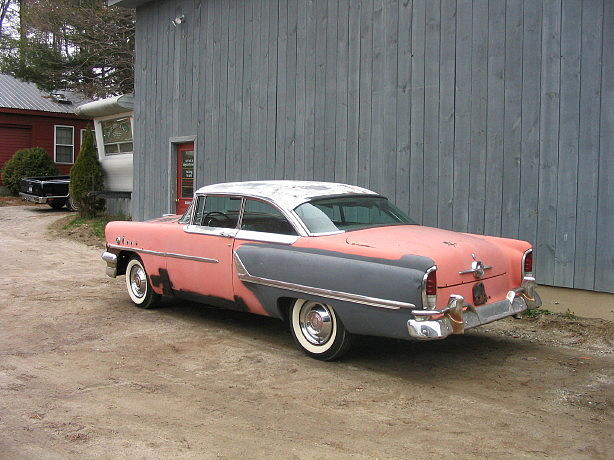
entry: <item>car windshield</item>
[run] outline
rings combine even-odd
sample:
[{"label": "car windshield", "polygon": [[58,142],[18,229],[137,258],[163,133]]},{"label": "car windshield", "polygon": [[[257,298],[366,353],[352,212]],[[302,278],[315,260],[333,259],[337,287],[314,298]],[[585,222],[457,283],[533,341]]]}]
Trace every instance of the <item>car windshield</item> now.
[{"label": "car windshield", "polygon": [[345,196],[317,199],[299,205],[294,210],[311,233],[324,233],[359,229],[378,226],[408,224],[415,224],[411,219],[384,197],[368,195]]},{"label": "car windshield", "polygon": [[178,223],[183,224],[189,224],[192,212],[193,202],[192,202],[178,221]]}]

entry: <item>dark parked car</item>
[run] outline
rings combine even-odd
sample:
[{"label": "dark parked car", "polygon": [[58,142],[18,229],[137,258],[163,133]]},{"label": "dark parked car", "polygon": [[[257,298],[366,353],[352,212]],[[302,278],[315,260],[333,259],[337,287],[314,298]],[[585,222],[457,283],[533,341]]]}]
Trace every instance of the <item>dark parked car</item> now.
[{"label": "dark parked car", "polygon": [[20,185],[20,196],[26,200],[37,203],[46,203],[54,209],[59,209],[65,206],[70,210],[75,211],[76,207],[69,195],[69,190],[70,176],[56,176],[34,177],[22,179]]}]

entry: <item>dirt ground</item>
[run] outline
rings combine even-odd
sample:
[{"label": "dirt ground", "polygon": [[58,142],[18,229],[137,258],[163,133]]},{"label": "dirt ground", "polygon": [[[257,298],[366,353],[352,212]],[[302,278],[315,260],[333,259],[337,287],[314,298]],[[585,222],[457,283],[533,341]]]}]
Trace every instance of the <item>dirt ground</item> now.
[{"label": "dirt ground", "polygon": [[571,320],[554,314],[536,319],[507,319],[440,342],[417,343],[363,337],[342,362],[324,363],[307,358],[295,348],[287,329],[280,321],[171,300],[162,308],[147,311],[131,306],[122,278],[106,278],[99,248],[51,236],[46,227],[67,214],[44,207],[0,206],[0,258],[3,270],[0,279],[0,458],[116,457],[281,458],[366,458],[499,457],[612,458],[614,425],[612,415],[614,390],[613,322],[596,319]]}]

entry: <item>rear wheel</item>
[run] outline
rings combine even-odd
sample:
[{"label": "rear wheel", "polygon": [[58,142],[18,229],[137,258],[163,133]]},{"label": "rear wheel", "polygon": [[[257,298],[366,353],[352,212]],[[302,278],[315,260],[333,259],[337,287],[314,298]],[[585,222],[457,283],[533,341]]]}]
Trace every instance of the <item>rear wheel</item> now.
[{"label": "rear wheel", "polygon": [[65,206],[66,202],[66,200],[64,199],[59,199],[55,200],[52,200],[47,203],[50,207],[57,210],[60,209]]},{"label": "rear wheel", "polygon": [[127,290],[132,302],[139,307],[147,309],[154,307],[156,303],[160,300],[161,296],[152,290],[145,268],[141,260],[138,256],[134,256],[127,264],[125,277]]},{"label": "rear wheel", "polygon": [[347,352],[351,345],[353,336],[345,328],[343,324],[337,316],[332,306],[321,302],[297,299],[291,307],[289,317],[290,327],[295,343],[309,356],[313,358],[326,361],[335,360]]}]

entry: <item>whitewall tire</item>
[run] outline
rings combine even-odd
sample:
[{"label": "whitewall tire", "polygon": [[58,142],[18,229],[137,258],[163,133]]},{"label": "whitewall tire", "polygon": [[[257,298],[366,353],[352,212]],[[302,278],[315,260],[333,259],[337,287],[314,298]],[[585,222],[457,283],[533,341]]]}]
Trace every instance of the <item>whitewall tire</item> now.
[{"label": "whitewall tire", "polygon": [[160,298],[161,296],[152,290],[145,268],[142,261],[138,256],[134,256],[127,264],[125,278],[127,291],[133,303],[142,308],[152,308]]},{"label": "whitewall tire", "polygon": [[290,326],[293,338],[298,347],[309,356],[318,359],[327,361],[339,358],[349,349],[353,337],[347,331],[331,306],[322,302],[301,299],[297,299],[290,308],[289,317]]}]

